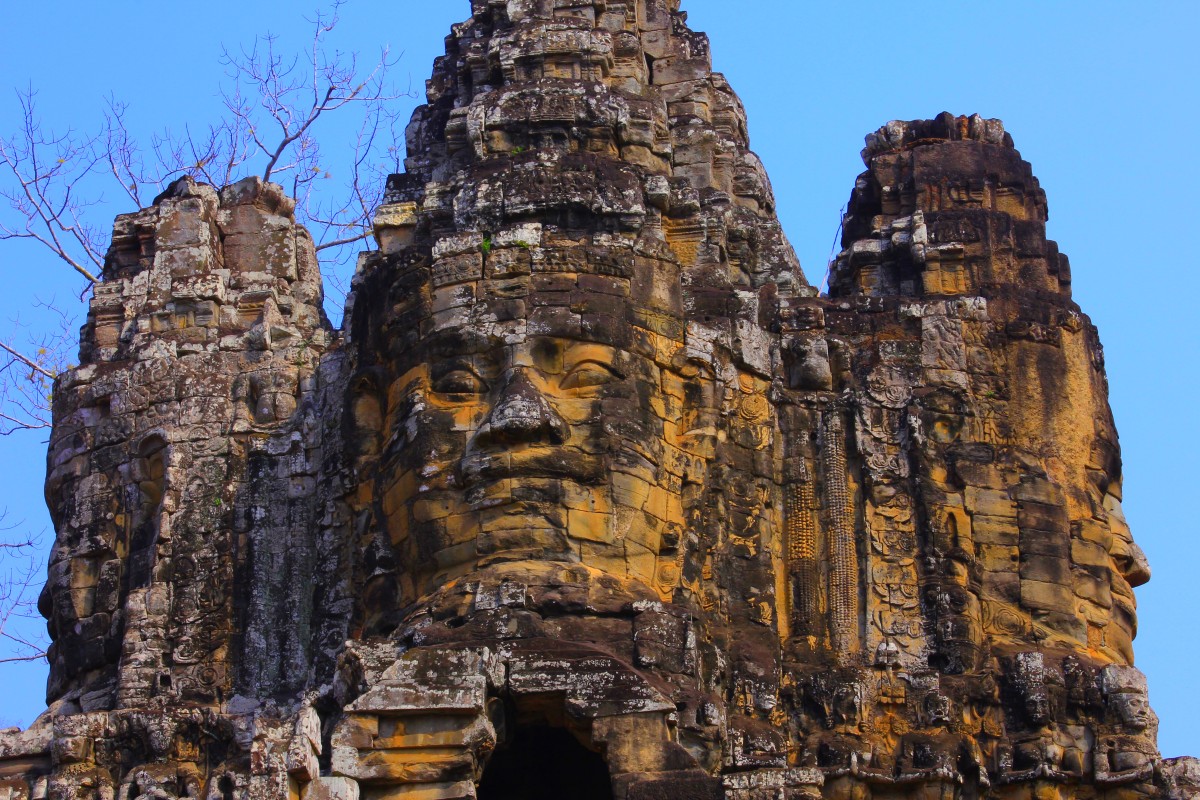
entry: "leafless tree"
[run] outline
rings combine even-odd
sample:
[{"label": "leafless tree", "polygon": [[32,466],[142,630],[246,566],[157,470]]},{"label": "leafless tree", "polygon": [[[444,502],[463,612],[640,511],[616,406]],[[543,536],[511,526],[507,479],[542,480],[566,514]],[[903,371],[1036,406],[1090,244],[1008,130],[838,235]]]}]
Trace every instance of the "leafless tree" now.
[{"label": "leafless tree", "polygon": [[[54,380],[58,373],[73,366],[69,359],[75,348],[77,335],[72,317],[56,302],[35,299],[31,305],[44,311],[42,323],[36,326],[25,324],[19,319],[14,320],[7,341],[0,339],[0,436],[7,436],[19,431],[47,430],[51,424],[50,401]],[[7,342],[25,342],[28,346],[24,353]],[[54,324],[46,325],[45,320],[55,320]]]},{"label": "leafless tree", "polygon": [[[147,206],[164,185],[184,174],[219,188],[253,174],[282,184],[295,196],[297,220],[312,232],[326,273],[328,294],[336,304],[345,293],[338,275],[372,233],[371,218],[381,199],[387,173],[398,171],[402,130],[392,104],[405,93],[393,89],[388,73],[397,59],[386,49],[367,62],[330,45],[345,0],[332,0],[332,5],[308,18],[312,37],[293,52],[276,37],[264,35],[245,48],[223,49],[218,56],[224,113],[204,129],[170,128],[148,135],[133,130],[129,105],[110,95],[100,119],[88,129],[52,130],[39,111],[39,93],[31,86],[16,91],[14,130],[0,130],[0,264],[9,269],[38,251],[76,277],[80,301],[101,280],[113,215]],[[48,435],[52,389],[57,375],[70,367],[77,348],[76,302],[30,299],[31,315],[8,321],[10,328],[0,331],[0,437],[24,431]],[[0,512],[0,664],[43,659],[46,644],[32,622],[45,569],[38,540],[5,526]],[[347,142],[328,140],[330,116],[341,118],[340,128],[357,113],[357,135]],[[350,168],[336,179],[331,162],[344,163],[351,153]]]},{"label": "leafless tree", "polygon": [[19,533],[19,526],[3,524],[4,514],[0,512],[0,664],[44,659],[47,644],[43,635],[28,633],[30,626],[20,624],[22,620],[41,620],[36,607],[39,590],[44,580],[44,563],[40,557],[40,542],[35,538]]},{"label": "leafless tree", "polygon": [[[253,174],[284,184],[297,201],[297,219],[313,233],[334,303],[345,295],[345,280],[338,274],[372,232],[371,218],[381,199],[387,173],[399,170],[401,127],[391,102],[408,93],[395,90],[388,76],[397,59],[386,48],[364,65],[356,54],[333,49],[328,40],[338,24],[346,0],[333,0],[332,5],[307,18],[313,34],[301,51],[289,52],[274,35],[260,37],[247,47],[221,50],[223,115],[202,131],[167,129],[144,138],[134,134],[127,122],[129,106],[114,97],[107,98],[103,115],[92,133],[49,131],[38,114],[38,94],[31,86],[17,92],[19,129],[0,139],[0,196],[8,206],[0,209],[0,242],[27,240],[79,276],[82,296],[101,279],[112,214],[141,208],[169,181],[185,174],[219,187]],[[49,427],[49,392],[57,373],[67,367],[76,342],[74,321],[62,315],[62,324],[52,331],[28,329],[15,320],[14,335],[0,339],[0,434]],[[357,112],[361,120],[354,141],[334,144],[321,139],[327,117]],[[334,145],[353,154],[348,177],[336,182],[324,157]],[[125,204],[122,209],[104,201],[115,188]]]}]

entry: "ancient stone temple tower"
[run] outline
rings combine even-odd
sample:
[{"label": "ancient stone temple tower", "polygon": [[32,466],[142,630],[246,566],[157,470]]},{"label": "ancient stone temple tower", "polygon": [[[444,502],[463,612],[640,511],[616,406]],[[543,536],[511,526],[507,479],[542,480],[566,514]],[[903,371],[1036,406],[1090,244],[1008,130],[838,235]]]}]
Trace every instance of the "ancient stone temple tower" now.
[{"label": "ancient stone temple tower", "polygon": [[1186,798],[1196,796],[1197,762],[1160,760],[1144,677],[1133,666],[1134,588],[1150,573],[1122,518],[1120,460],[1096,330],[1071,299],[1069,262],[1045,236],[1046,198],[999,121],[949,116],[887,126],[869,137],[825,297],[806,283],[776,217],[770,184],[747,139],[744,110],[674,0],[473,0],[471,19],[454,28],[409,128],[406,172],[393,176],[375,224],[379,249],[361,257],[342,331],[325,319],[313,246],[278,187],[251,180],[218,190],[180,179],[149,208],[120,218],[83,335],[81,365],[58,382],[46,491],[58,533],[41,606],[53,638],[47,712],[28,731],[0,733],[0,797],[6,800],[611,798],[625,800]]}]

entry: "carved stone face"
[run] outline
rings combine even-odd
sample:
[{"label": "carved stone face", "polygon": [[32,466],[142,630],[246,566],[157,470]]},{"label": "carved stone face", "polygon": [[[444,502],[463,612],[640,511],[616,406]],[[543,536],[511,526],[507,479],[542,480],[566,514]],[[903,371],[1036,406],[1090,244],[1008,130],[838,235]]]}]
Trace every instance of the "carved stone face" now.
[{"label": "carved stone face", "polygon": [[1042,654],[1029,652],[1018,654],[1014,664],[1013,677],[1020,695],[1021,707],[1027,722],[1034,728],[1041,728],[1049,722],[1052,710],[1049,693],[1047,689],[1047,670]]},{"label": "carved stone face", "polygon": [[952,704],[950,699],[944,695],[937,693],[929,693],[924,700],[924,712],[926,720],[931,726],[949,726],[952,716]]},{"label": "carved stone face", "polygon": [[1115,695],[1112,701],[1118,716],[1126,727],[1138,731],[1144,730],[1150,725],[1151,717],[1151,711],[1148,699],[1145,695],[1140,693],[1129,692]]},{"label": "carved stone face", "polygon": [[862,702],[862,695],[861,688],[855,684],[845,684],[837,687],[834,693],[834,698],[832,718],[836,725],[857,726],[860,721]]},{"label": "carved stone face", "polygon": [[[429,331],[397,357],[387,399],[386,431],[392,432],[383,449],[379,479],[386,533],[403,564],[401,594],[410,601],[446,582],[500,561],[581,563],[618,576],[652,585],[665,539],[676,542],[683,522],[682,484],[700,480],[694,459],[687,458],[689,432],[698,424],[687,410],[703,403],[703,385],[680,376],[682,326],[674,326],[678,339],[652,333],[637,322],[663,314],[630,297],[636,281],[615,277],[552,274],[517,277],[489,290],[479,283],[444,286],[431,290],[434,312]],[[435,311],[443,303],[458,303],[444,314]]]},{"label": "carved stone face", "polygon": [[1102,679],[1105,696],[1110,709],[1115,716],[1126,729],[1134,731],[1145,731],[1155,720],[1149,702],[1145,676],[1134,667],[1110,665],[1103,672]]},{"label": "carved stone face", "polygon": [[1035,689],[1026,694],[1024,701],[1024,709],[1026,717],[1032,725],[1039,727],[1047,723],[1050,716],[1050,707],[1049,698],[1045,691],[1040,689]]}]

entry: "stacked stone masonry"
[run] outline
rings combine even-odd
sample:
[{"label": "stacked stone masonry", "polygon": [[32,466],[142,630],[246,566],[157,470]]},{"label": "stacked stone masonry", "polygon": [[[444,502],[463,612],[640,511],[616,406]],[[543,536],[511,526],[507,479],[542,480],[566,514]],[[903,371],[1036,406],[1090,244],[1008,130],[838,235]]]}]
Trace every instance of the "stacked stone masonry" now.
[{"label": "stacked stone masonry", "polygon": [[180,179],[147,209],[120,217],[82,337],[81,364],[58,379],[46,487],[57,535],[41,605],[53,640],[47,712],[27,730],[0,732],[0,797],[4,800],[283,800],[436,800],[554,796],[627,800],[857,798],[1124,800],[1197,797],[1200,763],[1159,758],[1144,677],[1133,666],[1134,590],[1150,572],[1121,515],[1121,466],[1097,332],[1072,300],[1070,263],[1046,237],[1047,199],[999,121],[970,116],[892,123],[869,136],[825,297],[808,285],[781,230],[765,169],[749,148],[744,110],[674,0],[472,0],[472,18],[453,29],[407,132],[408,157],[376,215],[377,250],[362,255],[340,331],[325,319],[314,247],[279,187],[250,179],[220,190]]}]

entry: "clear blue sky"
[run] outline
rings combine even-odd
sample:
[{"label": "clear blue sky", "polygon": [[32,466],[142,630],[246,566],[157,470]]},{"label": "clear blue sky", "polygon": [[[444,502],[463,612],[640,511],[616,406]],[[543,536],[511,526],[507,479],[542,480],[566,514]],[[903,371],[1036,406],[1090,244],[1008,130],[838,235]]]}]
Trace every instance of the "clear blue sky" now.
[{"label": "clear blue sky", "polygon": [[[1195,294],[1200,175],[1193,137],[1200,128],[1199,4],[1191,0],[1144,2],[1013,0],[992,3],[937,0],[923,3],[683,0],[694,28],[710,33],[716,68],[726,74],[748,108],[753,146],[768,166],[785,226],[812,283],[821,284],[843,205],[861,168],[862,137],[892,118],[924,118],[945,111],[1002,118],[1050,196],[1050,232],[1073,261],[1075,297],[1100,328],[1125,459],[1126,513],[1155,570],[1153,582],[1139,590],[1141,631],[1136,643],[1139,665],[1149,675],[1152,701],[1161,718],[1160,745],[1164,755],[1200,754],[1200,694],[1193,689],[1200,639],[1192,633],[1200,607],[1194,575],[1200,567],[1194,457],[1200,450],[1200,422],[1190,419],[1198,394]],[[15,102],[8,89],[31,82],[39,91],[45,118],[55,126],[91,127],[110,91],[130,103],[133,125],[149,128],[202,123],[216,114],[220,46],[241,44],[268,30],[303,43],[302,2],[212,0],[202,5],[127,0],[120,4],[62,0],[5,8],[4,48],[0,48],[0,131],[15,124]],[[370,53],[383,44],[405,53],[397,74],[420,91],[451,24],[469,14],[468,0],[350,0],[345,9],[340,46]],[[34,251],[0,250],[5,289],[0,299],[0,331],[18,314],[29,320],[32,296],[68,302],[79,284]],[[0,442],[4,478],[0,499],[12,519],[52,536],[41,500],[44,448],[37,436]],[[41,708],[45,668],[0,667],[0,721],[27,724]]]}]

